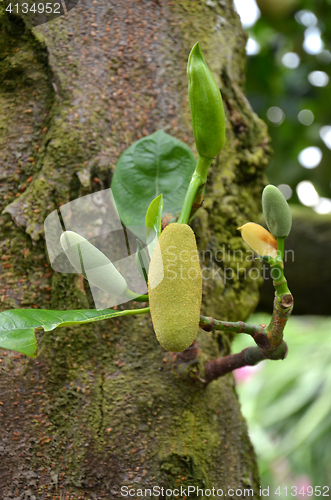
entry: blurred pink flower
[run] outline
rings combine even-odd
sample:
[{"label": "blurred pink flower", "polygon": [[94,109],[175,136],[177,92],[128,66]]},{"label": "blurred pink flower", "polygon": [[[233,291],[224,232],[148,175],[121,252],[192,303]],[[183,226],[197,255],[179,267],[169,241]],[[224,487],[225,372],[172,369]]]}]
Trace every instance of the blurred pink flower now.
[{"label": "blurred pink flower", "polygon": [[258,372],[262,367],[261,363],[255,366],[247,366],[234,370],[233,373],[236,383],[241,383],[246,382],[252,379],[256,372]]},{"label": "blurred pink flower", "polygon": [[[298,494],[297,493],[297,498],[303,499],[308,498],[312,498],[310,497],[312,496],[307,494],[307,489],[308,487],[312,487],[312,483],[310,477],[307,475],[302,475],[295,478],[294,485],[296,486]],[[304,491],[304,495],[302,494]]]}]

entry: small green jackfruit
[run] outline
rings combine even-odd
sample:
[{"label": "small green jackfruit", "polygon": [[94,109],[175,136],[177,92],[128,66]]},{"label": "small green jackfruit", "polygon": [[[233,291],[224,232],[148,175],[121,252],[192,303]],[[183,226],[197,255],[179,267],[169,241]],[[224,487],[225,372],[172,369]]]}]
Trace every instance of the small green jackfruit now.
[{"label": "small green jackfruit", "polygon": [[153,254],[149,267],[148,284],[150,309],[155,332],[160,343],[166,350],[174,352],[181,352],[190,346],[195,339],[198,332],[200,315],[202,292],[202,277],[195,237],[191,228],[187,224],[172,223],[166,227],[161,234]]},{"label": "small green jackfruit", "polygon": [[127,288],[127,284],[125,280],[112,263],[103,253],[82,236],[72,231],[66,231],[61,235],[60,242],[62,247],[70,262],[76,270],[80,273],[92,284],[104,291],[118,297],[122,295]]},{"label": "small green jackfruit", "polygon": [[288,204],[284,196],[278,188],[272,185],[267,185],[264,189],[262,195],[262,204],[264,216],[268,227],[272,235],[277,238],[286,238],[291,230],[292,220],[291,212]]}]

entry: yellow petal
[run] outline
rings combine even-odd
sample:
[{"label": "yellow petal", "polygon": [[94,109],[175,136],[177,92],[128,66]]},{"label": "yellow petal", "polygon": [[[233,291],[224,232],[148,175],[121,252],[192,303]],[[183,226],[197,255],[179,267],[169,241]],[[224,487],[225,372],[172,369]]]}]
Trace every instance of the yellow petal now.
[{"label": "yellow petal", "polygon": [[277,242],[275,238],[264,228],[260,225],[255,223],[249,222],[238,228],[241,232],[242,237],[247,244],[259,255],[262,257],[265,256],[269,256],[273,258],[277,258]]}]

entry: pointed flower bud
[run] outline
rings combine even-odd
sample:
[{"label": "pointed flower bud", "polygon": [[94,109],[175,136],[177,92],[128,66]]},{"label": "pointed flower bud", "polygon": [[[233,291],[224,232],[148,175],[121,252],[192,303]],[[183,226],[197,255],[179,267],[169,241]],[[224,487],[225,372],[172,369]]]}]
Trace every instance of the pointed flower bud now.
[{"label": "pointed flower bud", "polygon": [[121,296],[127,288],[127,284],[125,280],[112,263],[105,255],[87,240],[80,235],[72,231],[66,231],[61,235],[60,242],[65,253],[73,267],[88,280],[91,284],[96,286],[100,289],[117,297]]},{"label": "pointed flower bud", "polygon": [[277,242],[275,238],[264,228],[260,225],[255,223],[249,222],[238,228],[241,232],[242,237],[247,244],[260,256],[263,257],[268,256],[273,258],[277,258]]},{"label": "pointed flower bud", "polygon": [[276,186],[272,185],[269,185],[264,188],[262,195],[262,204],[264,216],[268,227],[272,235],[277,238],[286,238],[291,230],[292,220],[291,212],[288,204],[284,196]]},{"label": "pointed flower bud", "polygon": [[225,119],[222,99],[220,91],[205,61],[198,42],[193,47],[189,56],[187,69],[189,98],[192,118],[192,124],[197,150],[201,157],[212,158],[219,154],[223,148],[225,141]]}]

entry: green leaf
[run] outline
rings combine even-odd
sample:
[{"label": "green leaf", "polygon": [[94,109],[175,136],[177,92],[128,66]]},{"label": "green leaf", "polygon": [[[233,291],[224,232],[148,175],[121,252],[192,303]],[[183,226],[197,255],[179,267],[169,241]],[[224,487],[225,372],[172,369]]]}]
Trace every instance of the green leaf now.
[{"label": "green leaf", "polygon": [[161,225],[163,206],[163,195],[161,194],[153,200],[149,206],[146,215],[146,233],[148,246],[148,250],[151,258],[153,253],[158,239],[161,233]]},{"label": "green leaf", "polygon": [[182,142],[159,130],[151,135],[143,138],[134,143],[122,154],[117,163],[111,186],[120,218],[126,226],[144,226],[146,212],[153,199],[163,193],[164,206],[163,210],[164,214],[168,212],[175,214],[180,212],[187,188],[196,165],[196,160],[190,148]]},{"label": "green leaf", "polygon": [[35,336],[35,329],[42,329],[46,332],[50,331],[60,326],[72,326],[127,315],[135,315],[150,312],[148,307],[143,309],[138,309],[119,311],[109,309],[99,310],[87,309],[67,311],[46,310],[40,309],[35,310],[15,309],[0,313],[0,347],[17,351],[32,357],[36,357],[37,344]]},{"label": "green leaf", "polygon": [[24,328],[4,329],[0,328],[0,347],[3,348],[13,350],[27,355],[31,357],[36,357],[37,343],[34,328]]}]

